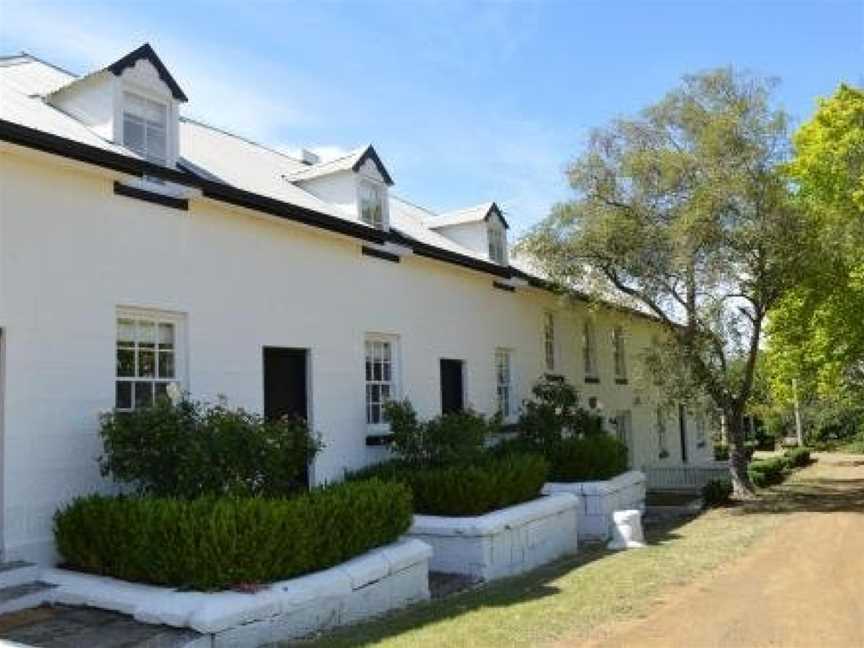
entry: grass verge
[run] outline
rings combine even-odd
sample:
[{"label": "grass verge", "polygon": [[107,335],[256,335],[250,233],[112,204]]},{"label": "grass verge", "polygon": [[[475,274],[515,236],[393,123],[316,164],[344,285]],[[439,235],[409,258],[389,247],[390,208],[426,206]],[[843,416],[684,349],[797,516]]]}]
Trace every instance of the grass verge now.
[{"label": "grass verge", "polygon": [[644,616],[657,604],[665,589],[690,582],[697,576],[732,560],[741,555],[768,531],[782,523],[784,517],[772,514],[783,509],[784,488],[795,488],[805,471],[799,471],[783,485],[764,493],[758,507],[715,509],[679,526],[656,527],[648,533],[649,548],[613,554],[597,546],[583,548],[578,556],[537,570],[527,575],[502,581],[392,614],[380,620],[343,629],[301,645],[335,647],[368,645],[409,647],[442,646],[536,646],[565,636],[569,639],[584,637],[599,626]]}]

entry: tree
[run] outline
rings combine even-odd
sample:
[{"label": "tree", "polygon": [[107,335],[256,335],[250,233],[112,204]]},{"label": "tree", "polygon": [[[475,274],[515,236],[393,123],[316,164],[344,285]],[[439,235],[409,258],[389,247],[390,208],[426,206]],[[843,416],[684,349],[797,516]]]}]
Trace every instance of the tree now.
[{"label": "tree", "polygon": [[799,199],[805,204],[816,235],[809,242],[811,253],[801,284],[784,298],[769,322],[769,367],[772,378],[772,394],[780,403],[790,401],[792,380],[796,378],[803,391],[823,399],[834,400],[850,391],[864,391],[864,210],[864,91],[842,84],[831,98],[821,101],[815,115],[798,130],[794,138],[795,155],[788,167],[788,173],[797,185]]},{"label": "tree", "polygon": [[753,487],[747,474],[743,416],[751,390],[765,317],[795,283],[797,257],[806,224],[793,203],[790,188],[779,170],[789,152],[786,115],[770,105],[774,82],[722,69],[685,77],[681,85],[635,118],[621,119],[592,133],[586,150],[569,168],[568,175],[577,197],[554,207],[551,214],[525,237],[519,247],[563,291],[586,289],[593,295],[625,301],[657,318],[667,336],[665,355],[678,361],[679,374],[704,392],[725,416],[730,447],[730,471],[737,496],[752,497]]}]

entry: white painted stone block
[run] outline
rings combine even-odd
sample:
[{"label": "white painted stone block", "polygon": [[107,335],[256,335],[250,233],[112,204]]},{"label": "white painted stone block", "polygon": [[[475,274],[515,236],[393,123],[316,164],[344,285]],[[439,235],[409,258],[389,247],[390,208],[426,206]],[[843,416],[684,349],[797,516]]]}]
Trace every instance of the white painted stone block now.
[{"label": "white painted stone block", "polygon": [[617,550],[639,548],[643,548],[645,545],[641,521],[641,512],[638,510],[624,510],[613,513],[612,539],[607,546],[610,549]]},{"label": "white painted stone block", "polygon": [[50,602],[95,607],[129,614],[141,622],[193,628],[211,639],[213,647],[247,648],[302,637],[318,631],[358,621],[429,598],[428,573],[432,549],[418,539],[407,539],[374,550],[330,569],[272,584],[255,593],[227,591],[209,593],[180,591],[173,589],[139,584],[58,569],[45,569],[41,576],[42,580],[57,585],[47,594]]},{"label": "white painted stone block", "polygon": [[580,482],[550,482],[544,485],[543,494],[564,493],[571,493],[579,497],[584,503],[580,510],[578,526],[579,540],[584,541],[607,541],[611,534],[612,517],[615,511],[633,509],[644,511],[646,491],[646,476],[640,471],[629,471],[606,481]]},{"label": "white painted stone block", "polygon": [[429,544],[434,551],[429,567],[434,571],[463,574],[482,580],[490,580],[519,574],[577,551],[577,527],[579,499],[570,493],[559,493],[477,517],[454,517],[415,515],[413,524],[407,535]]}]

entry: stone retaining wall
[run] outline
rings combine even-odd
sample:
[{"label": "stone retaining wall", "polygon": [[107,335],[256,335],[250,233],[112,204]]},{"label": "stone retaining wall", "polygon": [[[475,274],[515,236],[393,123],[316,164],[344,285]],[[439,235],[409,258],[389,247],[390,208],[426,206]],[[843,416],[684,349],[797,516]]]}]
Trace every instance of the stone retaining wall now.
[{"label": "stone retaining wall", "polygon": [[570,493],[579,497],[579,513],[578,532],[580,540],[594,541],[607,540],[610,536],[610,527],[612,520],[612,513],[617,510],[634,509],[644,511],[646,491],[646,477],[641,471],[629,471],[606,481],[574,482],[552,482],[545,484],[543,494]]},{"label": "stone retaining wall", "polygon": [[332,568],[297,578],[271,584],[254,593],[226,591],[212,593],[186,592],[57,569],[44,570],[41,579],[57,586],[49,595],[49,602],[94,607],[128,614],[141,622],[191,628],[205,635],[202,644],[214,648],[246,648],[302,637],[315,632],[362,620],[429,598],[428,578],[429,562],[432,552],[429,546],[417,540],[404,540],[375,550]]},{"label": "stone retaining wall", "polygon": [[560,493],[476,517],[454,517],[415,515],[413,525],[406,536],[424,541],[434,549],[429,568],[435,571],[461,574],[484,580],[491,580],[522,573],[577,551],[577,515],[578,499],[572,494]]}]

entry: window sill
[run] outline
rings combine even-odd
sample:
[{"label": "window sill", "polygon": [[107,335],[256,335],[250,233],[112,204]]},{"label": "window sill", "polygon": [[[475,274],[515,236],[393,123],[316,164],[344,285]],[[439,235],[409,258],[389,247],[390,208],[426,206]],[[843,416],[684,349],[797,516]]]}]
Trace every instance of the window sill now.
[{"label": "window sill", "polygon": [[583,381],[587,384],[599,384],[601,380],[597,377],[592,377],[586,376]]},{"label": "window sill", "polygon": [[620,385],[628,385],[628,379],[624,378],[616,378],[615,380],[615,384]]},{"label": "window sill", "polygon": [[400,263],[401,259],[399,255],[377,249],[367,246],[362,246],[361,250],[363,255],[372,257],[394,263]]},{"label": "window sill", "polygon": [[188,199],[176,197],[128,185],[115,181],[114,186],[114,194],[136,199],[184,211],[188,211]]}]

